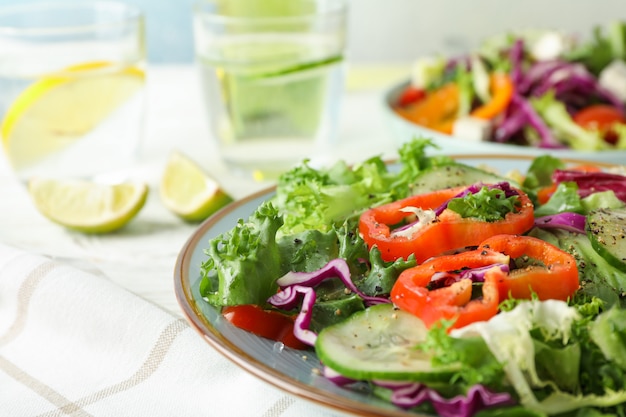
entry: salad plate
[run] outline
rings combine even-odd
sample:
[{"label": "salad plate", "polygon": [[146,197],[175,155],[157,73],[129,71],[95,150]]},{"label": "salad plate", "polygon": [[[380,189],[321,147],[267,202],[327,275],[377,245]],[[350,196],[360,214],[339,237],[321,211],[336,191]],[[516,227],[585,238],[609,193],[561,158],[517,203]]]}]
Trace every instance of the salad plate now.
[{"label": "salad plate", "polygon": [[626,150],[588,151],[565,149],[548,149],[494,142],[487,142],[471,141],[438,132],[411,122],[400,116],[394,109],[395,103],[411,81],[405,81],[390,87],[383,97],[382,110],[384,120],[398,146],[417,137],[429,137],[439,147],[438,152],[445,154],[449,153],[466,154],[510,154],[532,156],[538,156],[548,153],[560,159],[578,159],[618,164],[624,164],[626,160]]},{"label": "salad plate", "polygon": [[577,158],[615,163],[626,162],[626,36],[626,22],[614,21],[609,24],[595,27],[592,34],[565,33],[557,30],[517,30],[488,37],[472,50],[458,56],[443,57],[435,55],[418,57],[413,64],[409,80],[390,87],[382,99],[383,112],[393,135],[400,143],[422,136],[432,137],[443,153],[508,153],[534,155],[549,152],[557,158]]},{"label": "salad plate", "polygon": [[[207,257],[204,251],[211,239],[232,229],[240,219],[247,219],[260,204],[274,195],[274,188],[269,188],[232,203],[202,223],[189,238],[181,250],[177,259],[174,276],[176,297],[187,320],[210,346],[248,373],[290,394],[334,410],[361,416],[393,416],[397,417],[420,416],[414,412],[406,411],[376,397],[363,387],[342,388],[321,375],[322,367],[313,350],[297,350],[288,348],[278,342],[256,336],[246,331],[236,328],[222,317],[219,310],[207,303],[200,295],[201,266]],[[525,173],[534,157],[529,155],[480,154],[452,155],[457,161],[474,166],[486,166],[502,174],[517,170]],[[573,163],[585,162],[578,160],[564,160]]]}]

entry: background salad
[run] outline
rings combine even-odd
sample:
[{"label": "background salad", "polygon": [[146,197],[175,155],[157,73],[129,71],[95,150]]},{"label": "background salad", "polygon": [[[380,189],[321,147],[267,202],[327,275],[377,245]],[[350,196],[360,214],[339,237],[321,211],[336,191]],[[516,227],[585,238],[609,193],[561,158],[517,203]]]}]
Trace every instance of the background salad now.
[{"label": "background salad", "polygon": [[[200,289],[206,301],[223,310],[224,316],[235,325],[296,348],[315,349],[324,366],[324,375],[338,384],[365,383],[374,394],[402,408],[447,416],[498,415],[543,416],[548,415],[581,416],[625,415],[626,411],[626,324],[625,310],[626,274],[624,229],[626,224],[626,176],[619,172],[608,173],[586,165],[573,168],[550,156],[536,157],[527,172],[505,176],[457,163],[446,156],[426,156],[430,141],[418,139],[402,146],[397,170],[392,170],[377,156],[353,167],[340,163],[324,171],[310,168],[306,163],[281,177],[275,198],[262,204],[248,219],[241,219],[233,229],[209,241]],[[461,274],[472,273],[471,302],[483,303],[486,285],[509,270],[551,272],[564,269],[570,283],[573,267],[580,282],[569,293],[536,287],[526,296],[501,299],[495,316],[472,321],[452,330],[448,318],[433,326],[405,309],[397,309],[388,297],[404,274],[429,264],[412,256],[390,258],[375,247],[369,247],[357,229],[365,212],[435,190],[473,184],[498,184],[467,193],[472,198],[454,203],[475,218],[476,206],[491,206],[495,221],[504,221],[511,212],[523,212],[513,191],[517,189],[534,202],[534,216],[524,237],[556,253],[557,257],[539,255],[511,256],[515,262],[505,263],[502,253],[493,255],[499,264],[495,269],[453,267]],[[478,254],[508,239],[488,240],[459,254]],[[453,287],[444,277],[437,277],[437,287]],[[559,258],[567,268],[554,267]]]},{"label": "background salad", "polygon": [[598,27],[589,39],[582,41],[573,35],[552,31],[529,31],[506,34],[488,39],[474,52],[465,56],[449,58],[439,57],[424,57],[416,61],[410,83],[397,99],[394,110],[405,119],[422,126],[469,141],[488,141],[551,149],[559,148],[590,151],[617,149],[626,149],[626,117],[624,104],[626,97],[626,24],[616,21],[605,28]]}]

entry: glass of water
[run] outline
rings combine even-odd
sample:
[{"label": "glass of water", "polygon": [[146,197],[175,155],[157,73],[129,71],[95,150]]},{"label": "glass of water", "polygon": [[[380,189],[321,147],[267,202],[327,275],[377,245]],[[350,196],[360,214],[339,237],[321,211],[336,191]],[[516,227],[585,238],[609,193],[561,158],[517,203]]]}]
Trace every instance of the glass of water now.
[{"label": "glass of water", "polygon": [[217,139],[219,151],[224,162],[235,171],[263,179],[273,177],[305,159],[313,164],[318,159],[322,160],[336,139],[337,121],[343,85],[343,67],[346,39],[347,0],[300,0],[260,2],[256,0],[206,0],[194,6],[194,35],[197,60],[212,135]]},{"label": "glass of water", "polygon": [[19,179],[25,182],[31,177],[76,178],[116,182],[134,162],[140,141],[143,119],[145,46],[144,19],[140,10],[124,3],[112,1],[81,2],[77,1],[23,3],[0,8],[0,105],[1,137],[4,153]]}]

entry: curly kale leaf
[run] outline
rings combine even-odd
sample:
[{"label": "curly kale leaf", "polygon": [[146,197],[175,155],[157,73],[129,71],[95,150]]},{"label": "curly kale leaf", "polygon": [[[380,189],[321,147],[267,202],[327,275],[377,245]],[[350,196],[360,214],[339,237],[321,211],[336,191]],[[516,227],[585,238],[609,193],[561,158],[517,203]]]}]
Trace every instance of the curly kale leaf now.
[{"label": "curly kale leaf", "polygon": [[392,262],[384,262],[377,247],[373,247],[369,255],[370,265],[370,269],[363,277],[355,282],[358,288],[365,294],[373,296],[386,295],[390,294],[392,288],[401,272],[416,265],[415,255],[410,256],[405,260],[401,258]]},{"label": "curly kale leaf", "polygon": [[314,230],[307,230],[297,234],[286,236],[282,236],[277,239],[281,258],[282,271],[310,272],[321,268],[331,260],[337,258],[339,251],[339,246],[336,232],[332,230],[325,232]]},{"label": "curly kale leaf", "polygon": [[278,233],[288,235],[311,229],[326,231],[339,226],[346,220],[355,220],[366,209],[405,197],[409,194],[412,181],[417,173],[427,167],[449,157],[426,157],[425,152],[428,147],[433,146],[430,141],[423,139],[405,143],[400,152],[399,168],[388,165],[379,155],[350,167],[345,161],[339,161],[329,168],[315,169],[306,162],[285,173],[279,178],[275,196],[272,201],[284,216],[285,224]]},{"label": "curly kale leaf", "polygon": [[451,199],[448,205],[449,209],[458,213],[464,218],[476,218],[482,221],[493,222],[501,220],[509,213],[516,211],[516,207],[519,206],[519,197],[516,195],[506,197],[505,191],[497,188],[490,188],[485,186],[475,193],[470,193],[465,196]]},{"label": "curly kale leaf", "polygon": [[248,304],[254,304],[263,305],[270,296],[275,292],[277,287],[275,282],[282,274],[280,251],[276,242],[276,232],[283,225],[283,221],[276,208],[270,203],[264,203],[251,215],[247,221],[240,219],[235,227],[211,240],[204,253],[209,257],[201,266],[202,280],[200,286],[201,295],[211,304],[217,306]]}]

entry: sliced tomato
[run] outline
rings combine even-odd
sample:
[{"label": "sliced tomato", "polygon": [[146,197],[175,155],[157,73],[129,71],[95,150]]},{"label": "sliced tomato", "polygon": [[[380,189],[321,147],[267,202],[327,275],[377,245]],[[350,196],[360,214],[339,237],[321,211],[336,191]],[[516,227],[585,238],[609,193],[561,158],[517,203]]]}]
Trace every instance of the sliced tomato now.
[{"label": "sliced tomato", "polygon": [[412,86],[408,86],[402,93],[398,99],[398,105],[402,107],[406,107],[407,106],[415,103],[422,99],[426,96],[426,92],[422,89],[417,88]]},{"label": "sliced tomato", "polygon": [[296,349],[305,349],[309,347],[293,335],[294,319],[277,311],[265,310],[259,306],[247,304],[245,305],[230,306],[223,308],[222,313],[223,317],[232,324],[237,327],[250,332],[258,336],[281,342],[287,346]]},{"label": "sliced tomato", "polygon": [[626,123],[626,119],[622,111],[614,106],[602,104],[598,104],[587,107],[577,112],[573,117],[574,122],[586,129],[596,130],[602,133],[606,141],[610,143],[614,143],[617,141],[617,137],[612,128],[615,124],[622,124]]},{"label": "sliced tomato", "polygon": [[500,298],[504,300],[509,297],[517,299],[529,299],[535,294],[540,300],[555,299],[566,301],[579,289],[579,278],[577,265],[573,256],[559,248],[543,240],[528,236],[498,235],[490,238],[481,243],[479,249],[490,250],[502,253],[513,259],[523,259],[532,262],[521,268],[512,269],[505,279],[500,282]]},{"label": "sliced tomato", "polygon": [[425,210],[434,209],[453,198],[468,187],[464,186],[413,196],[368,210],[361,215],[359,223],[359,230],[370,250],[375,245],[380,251],[383,260],[390,261],[414,255],[418,263],[448,251],[478,245],[488,237],[501,233],[522,234],[534,226],[534,215],[532,203],[526,194],[519,190],[520,206],[518,211],[509,213],[501,221],[487,222],[465,217],[447,208],[438,216],[437,221],[425,225],[409,235],[392,233],[392,226],[400,223],[412,214],[403,210],[408,207],[414,207]]}]

